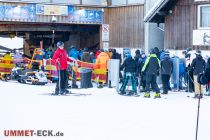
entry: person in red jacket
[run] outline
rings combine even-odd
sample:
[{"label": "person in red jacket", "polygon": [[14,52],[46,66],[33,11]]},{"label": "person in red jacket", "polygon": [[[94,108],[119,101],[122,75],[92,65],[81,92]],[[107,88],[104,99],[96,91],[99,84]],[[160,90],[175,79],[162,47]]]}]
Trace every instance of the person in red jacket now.
[{"label": "person in red jacket", "polygon": [[58,47],[54,54],[52,60],[53,58],[53,60],[56,64],[56,65],[58,72],[59,78],[57,84],[56,83],[55,95],[61,94],[65,94],[70,92],[67,90],[68,80],[68,75],[67,70],[68,66],[68,62],[74,62],[74,60],[72,60],[68,57],[67,53],[64,48],[64,43],[61,41],[60,40],[57,44],[57,48]]}]

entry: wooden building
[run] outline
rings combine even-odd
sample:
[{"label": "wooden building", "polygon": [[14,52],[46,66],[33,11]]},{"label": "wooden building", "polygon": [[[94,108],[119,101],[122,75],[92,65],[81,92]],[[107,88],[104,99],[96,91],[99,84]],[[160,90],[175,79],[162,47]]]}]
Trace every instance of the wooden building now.
[{"label": "wooden building", "polygon": [[[146,11],[147,2],[155,0],[153,0],[132,0],[60,0],[21,0],[15,1],[11,0],[0,0],[0,12],[5,14],[0,14],[0,36],[11,37],[16,35],[25,38],[27,46],[31,46],[35,42],[35,46],[39,44],[39,41],[46,37],[45,46],[48,46],[54,42],[54,43],[62,38],[68,46],[74,45],[80,48],[89,47],[104,47],[104,44],[108,42],[109,48],[129,48],[145,50],[145,48],[148,48],[146,41],[151,43],[153,37],[147,33],[149,29],[145,29],[146,25],[144,22],[144,18]],[[109,40],[107,41],[102,40],[103,31],[102,28],[104,24],[109,24]],[[91,12],[98,12],[101,19],[90,20],[85,18],[86,14],[91,14]],[[31,16],[24,14],[20,15],[20,10],[24,10],[27,9]],[[4,10],[12,9],[18,13],[6,14]],[[154,33],[153,31],[152,36],[161,36]],[[37,7],[35,11],[30,9],[35,7]],[[72,8],[75,12],[71,13]],[[79,15],[79,18],[74,18]],[[147,41],[149,37],[151,40]],[[157,42],[152,44],[158,44]],[[154,2],[150,2],[150,4]]]},{"label": "wooden building", "polygon": [[204,50],[209,50],[210,44],[210,0],[162,0],[155,4],[153,8],[146,14],[145,18],[145,22],[157,23],[158,26],[160,23],[164,23],[164,48],[166,49],[179,50],[183,50],[187,48],[199,49]]}]

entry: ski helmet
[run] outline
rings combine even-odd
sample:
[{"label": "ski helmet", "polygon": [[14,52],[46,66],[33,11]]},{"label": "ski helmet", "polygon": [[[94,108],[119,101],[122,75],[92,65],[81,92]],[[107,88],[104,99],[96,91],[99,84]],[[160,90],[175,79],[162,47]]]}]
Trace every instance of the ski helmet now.
[{"label": "ski helmet", "polygon": [[64,43],[62,41],[58,41],[60,42],[57,42],[57,47],[64,46]]}]

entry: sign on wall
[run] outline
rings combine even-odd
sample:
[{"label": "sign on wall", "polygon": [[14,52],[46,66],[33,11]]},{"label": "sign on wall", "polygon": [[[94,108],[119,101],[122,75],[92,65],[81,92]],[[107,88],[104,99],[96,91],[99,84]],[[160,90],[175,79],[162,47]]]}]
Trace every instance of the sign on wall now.
[{"label": "sign on wall", "polygon": [[109,25],[107,24],[102,24],[102,41],[109,41]]},{"label": "sign on wall", "polygon": [[206,45],[210,46],[210,30],[193,30],[193,45]]},{"label": "sign on wall", "polygon": [[64,16],[68,16],[68,6],[51,5],[46,5],[38,4],[36,6],[36,14],[43,15],[57,15]]},{"label": "sign on wall", "polygon": [[15,6],[7,5],[0,5],[0,19],[3,20],[35,20],[36,18],[36,8],[35,4],[29,4],[27,5],[19,5]]},{"label": "sign on wall", "polygon": [[103,49],[108,50],[109,50],[109,42],[103,42]]},{"label": "sign on wall", "polygon": [[87,22],[102,23],[103,19],[103,16],[102,11],[96,10],[84,10],[86,9],[75,10],[74,7],[70,6],[69,5],[68,10],[69,22]]}]

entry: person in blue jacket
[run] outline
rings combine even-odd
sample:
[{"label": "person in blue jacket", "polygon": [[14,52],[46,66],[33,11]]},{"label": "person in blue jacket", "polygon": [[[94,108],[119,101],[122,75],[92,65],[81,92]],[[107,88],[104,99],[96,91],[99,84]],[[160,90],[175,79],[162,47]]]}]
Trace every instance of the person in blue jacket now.
[{"label": "person in blue jacket", "polygon": [[[71,57],[75,59],[76,60],[78,60],[79,56],[79,52],[76,47],[72,45],[69,51],[69,57]],[[78,88],[77,84],[76,83],[76,74],[72,67],[70,68],[72,73],[71,72],[72,76],[72,88]]]},{"label": "person in blue jacket", "polygon": [[70,50],[69,51],[69,55],[68,53],[69,57],[72,57],[77,60],[79,56],[79,52],[75,46],[71,46]]}]

